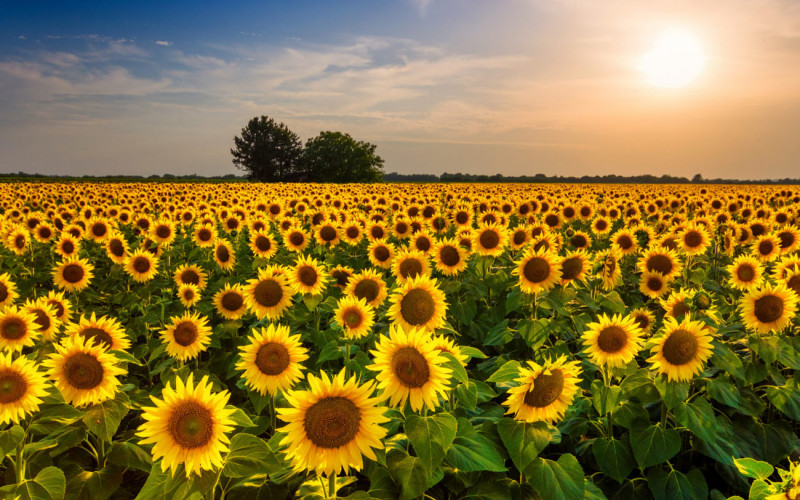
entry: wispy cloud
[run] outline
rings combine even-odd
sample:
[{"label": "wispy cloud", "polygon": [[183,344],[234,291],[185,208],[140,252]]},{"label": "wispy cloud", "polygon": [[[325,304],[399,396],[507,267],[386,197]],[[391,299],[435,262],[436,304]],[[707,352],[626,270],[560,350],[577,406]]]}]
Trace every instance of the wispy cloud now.
[{"label": "wispy cloud", "polygon": [[157,46],[158,45],[163,46],[167,46],[167,47],[172,45],[172,42],[170,41],[163,41],[159,40],[155,42]]}]

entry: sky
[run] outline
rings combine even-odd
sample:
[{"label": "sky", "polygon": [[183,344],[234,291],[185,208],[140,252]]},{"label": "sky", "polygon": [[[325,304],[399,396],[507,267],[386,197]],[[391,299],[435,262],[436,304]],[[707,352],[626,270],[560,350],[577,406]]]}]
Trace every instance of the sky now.
[{"label": "sky", "polygon": [[[749,179],[800,177],[800,3],[794,0],[656,1],[499,0],[207,1],[4,1],[0,3],[0,171],[75,175],[134,174],[221,175],[238,172],[231,161],[232,140],[251,117],[266,115],[284,123],[305,140],[324,130],[338,130],[377,145],[386,172],[533,175],[661,174]],[[691,82],[679,88],[656,86],[642,70],[642,61],[668,32],[688,33],[702,57],[702,68]]]}]

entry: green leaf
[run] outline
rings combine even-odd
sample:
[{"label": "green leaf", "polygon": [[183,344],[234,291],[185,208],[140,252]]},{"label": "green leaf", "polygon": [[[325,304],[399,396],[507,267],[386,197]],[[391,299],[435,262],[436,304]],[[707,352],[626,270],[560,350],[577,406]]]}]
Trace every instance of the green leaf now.
[{"label": "green leaf", "polygon": [[715,401],[734,408],[738,408],[741,404],[741,397],[739,389],[731,383],[727,376],[719,375],[711,379],[710,379],[706,385],[706,389],[708,393]]},{"label": "green leaf", "polygon": [[750,336],[748,344],[753,351],[767,364],[772,364],[777,360],[782,347],[780,339],[776,336],[764,336],[756,334]]},{"label": "green leaf", "polygon": [[124,467],[131,467],[148,473],[152,467],[152,457],[150,453],[138,445],[131,442],[114,442],[106,456],[107,460],[113,464]]},{"label": "green leaf", "polygon": [[128,413],[130,402],[127,396],[123,392],[118,392],[114,399],[107,400],[101,403],[93,405],[87,408],[86,412],[82,419],[83,422],[91,433],[109,443],[113,441],[113,437],[117,430],[123,417]]},{"label": "green leaf", "polygon": [[66,496],[67,500],[78,500],[82,499],[101,500],[107,500],[117,490],[122,482],[123,477],[122,470],[117,466],[113,465],[98,471],[83,471],[70,479],[66,486],[67,495]]},{"label": "green leaf", "polygon": [[750,478],[762,480],[766,479],[772,475],[774,471],[773,466],[766,462],[760,461],[750,458],[742,458],[738,459],[734,458],[734,463],[740,473]]},{"label": "green leaf", "polygon": [[520,335],[526,343],[531,349],[535,350],[542,346],[547,340],[551,331],[548,327],[549,321],[546,319],[531,320],[527,319],[521,319],[517,325],[517,329]]},{"label": "green leaf", "polygon": [[233,409],[235,410],[230,417],[237,426],[245,428],[248,427],[255,427],[257,426],[244,411],[231,405],[227,405],[225,409]]},{"label": "green leaf", "polygon": [[712,365],[740,380],[745,380],[745,373],[744,366],[739,356],[735,353],[722,341],[718,340],[712,341],[713,348],[713,354],[710,361]]},{"label": "green leaf", "polygon": [[152,468],[145,483],[134,500],[171,499],[183,499],[200,500],[210,492],[218,475],[216,471],[206,471],[200,476],[192,474],[187,479],[183,466],[179,467],[173,477],[169,469],[162,472],[160,463],[155,463]]},{"label": "green leaf", "polygon": [[769,484],[762,480],[757,480],[753,482],[749,491],[749,500],[764,500],[770,496],[773,492]]},{"label": "green leaf", "polygon": [[557,461],[537,458],[532,465],[529,477],[530,484],[541,497],[550,500],[583,500],[585,484],[583,472],[576,458],[571,454],[562,454]]},{"label": "green leaf", "polygon": [[622,391],[621,387],[615,386],[609,387],[605,385],[601,379],[595,379],[591,385],[592,399],[593,405],[600,415],[605,415],[617,407],[621,397]]},{"label": "green leaf", "polygon": [[601,471],[621,484],[626,479],[635,466],[633,454],[626,436],[623,440],[608,438],[599,438],[595,439],[592,445],[592,449],[594,456]]},{"label": "green leaf", "polygon": [[504,319],[489,330],[484,341],[485,345],[493,346],[506,344],[512,340],[513,336],[512,332],[508,328],[508,319]]},{"label": "green leaf", "polygon": [[550,442],[551,432],[547,424],[543,422],[530,423],[517,421],[509,418],[504,418],[497,423],[497,431],[512,461],[519,471],[527,475],[531,473],[529,469],[539,454]]},{"label": "green leaf", "polygon": [[429,470],[441,463],[455,438],[458,425],[457,420],[449,413],[439,413],[434,415],[424,417],[413,414],[407,417],[404,425],[405,431],[417,455]]},{"label": "green leaf", "polygon": [[476,408],[478,401],[478,387],[475,382],[469,381],[467,385],[461,383],[456,388],[456,394],[460,403],[468,410],[473,410]]},{"label": "green leaf", "polygon": [[17,446],[21,443],[24,437],[24,431],[21,426],[15,425],[12,427],[4,431],[0,432],[0,451],[4,457],[8,455],[13,451],[15,451]]},{"label": "green leaf", "polygon": [[464,367],[452,354],[444,352],[439,352],[447,361],[441,366],[443,366],[451,370],[453,378],[460,383],[467,384],[469,379],[466,371]]},{"label": "green leaf", "polygon": [[702,474],[697,469],[693,469],[686,475],[674,469],[667,473],[659,468],[654,468],[648,474],[648,485],[656,500],[691,500],[704,499],[708,497],[708,489]]},{"label": "green leaf", "polygon": [[652,425],[640,430],[631,430],[630,435],[630,441],[636,445],[632,446],[634,457],[642,470],[652,466],[665,462],[674,456],[680,451],[681,441],[679,433],[674,429],[662,429],[659,424]]},{"label": "green leaf", "polygon": [[506,383],[514,380],[520,376],[519,372],[521,367],[519,361],[512,360],[505,363],[496,371],[492,375],[488,377],[487,382],[498,383]]},{"label": "green leaf", "polygon": [[466,472],[482,471],[505,472],[504,460],[488,439],[477,432],[467,418],[459,418],[457,434],[447,454],[447,461],[452,466]]},{"label": "green leaf", "polygon": [[83,417],[84,412],[77,409],[70,405],[64,403],[60,403],[44,408],[38,413],[34,415],[34,419],[29,428],[29,432],[36,434],[50,434],[59,430],[65,426],[70,425]]},{"label": "green leaf", "polygon": [[386,458],[387,466],[395,482],[400,488],[400,499],[414,499],[422,495],[426,489],[427,474],[425,465],[420,458],[410,456],[403,451],[396,449],[391,449],[387,454]]},{"label": "green leaf", "polygon": [[15,500],[62,500],[64,497],[66,485],[65,477],[62,471],[56,467],[49,466],[41,470],[34,479],[24,481],[17,486],[14,492],[14,496]]},{"label": "green leaf", "polygon": [[222,474],[231,478],[245,477],[257,474],[271,474],[282,469],[284,465],[265,440],[253,435],[244,433],[234,435],[229,446],[230,452],[225,459]]},{"label": "green leaf", "polygon": [[462,355],[468,356],[472,358],[482,359],[486,359],[489,357],[478,349],[470,346],[459,346],[459,349]]},{"label": "green leaf", "polygon": [[670,409],[674,408],[687,399],[690,385],[688,382],[682,382],[668,381],[667,376],[656,376],[654,382],[658,390],[662,397],[662,400],[669,410]]},{"label": "green leaf", "polygon": [[143,364],[141,361],[129,353],[125,351],[119,350],[112,350],[108,351],[120,360],[120,361],[130,363],[138,366],[142,366]]},{"label": "green leaf", "polygon": [[343,358],[344,354],[335,340],[332,340],[324,346],[321,350],[318,358],[317,363],[324,363],[322,362]]},{"label": "green leaf", "polygon": [[800,388],[797,384],[795,378],[789,378],[783,386],[771,386],[766,389],[767,396],[770,402],[783,413],[794,420],[800,421]]},{"label": "green leaf", "polygon": [[697,398],[690,403],[686,402],[682,403],[675,408],[675,415],[678,422],[685,427],[696,436],[706,441],[714,441],[717,437],[717,425],[712,406],[705,398]]}]

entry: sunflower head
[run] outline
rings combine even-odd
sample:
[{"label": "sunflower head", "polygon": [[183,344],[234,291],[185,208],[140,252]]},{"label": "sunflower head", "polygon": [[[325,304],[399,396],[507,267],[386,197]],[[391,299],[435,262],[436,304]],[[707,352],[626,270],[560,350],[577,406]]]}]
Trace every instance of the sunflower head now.
[{"label": "sunflower head", "polygon": [[199,290],[203,290],[206,286],[207,278],[207,274],[202,268],[197,265],[191,264],[183,264],[177,268],[172,277],[177,286],[186,285],[195,285]]},{"label": "sunflower head", "polygon": [[300,344],[300,335],[290,335],[290,330],[288,326],[270,324],[265,328],[253,331],[253,335],[248,339],[249,343],[239,348],[240,360],[235,367],[239,370],[244,370],[244,379],[247,386],[263,395],[268,393],[273,396],[279,391],[288,391],[301,378],[304,367],[301,363],[308,358],[307,349]]},{"label": "sunflower head", "polygon": [[763,274],[764,270],[763,266],[755,257],[744,255],[735,259],[734,261],[727,269],[731,276],[730,281],[731,285],[737,289],[742,290],[749,290],[758,287],[763,280]]},{"label": "sunflower head", "polygon": [[536,294],[553,288],[562,278],[561,261],[555,254],[543,249],[537,250],[532,248],[524,254],[520,260],[516,262],[516,266],[512,273],[519,277],[519,286],[522,292],[529,294]]},{"label": "sunflower head", "polygon": [[474,251],[481,255],[488,256],[499,256],[504,252],[508,241],[508,232],[505,227],[495,222],[491,222],[480,225],[474,236],[473,242],[473,247]]},{"label": "sunflower head", "polygon": [[692,321],[688,318],[684,318],[679,324],[673,317],[666,317],[663,334],[656,338],[651,349],[652,356],[648,360],[653,368],[660,374],[665,374],[670,381],[686,381],[690,380],[701,371],[704,363],[712,356],[713,348],[708,327],[699,321]]},{"label": "sunflower head", "polygon": [[131,345],[130,341],[127,337],[123,326],[115,319],[110,317],[102,316],[98,319],[94,312],[89,316],[84,316],[80,317],[79,321],[68,326],[65,333],[70,336],[79,336],[84,338],[88,344],[100,346],[103,350],[125,350],[129,349]]},{"label": "sunflower head", "polygon": [[508,391],[509,397],[502,405],[508,406],[507,414],[514,414],[514,419],[527,422],[544,421],[550,423],[554,423],[560,420],[580,390],[578,386],[580,374],[579,362],[567,362],[566,357],[563,356],[552,362],[547,362],[541,366],[531,361],[528,362],[530,368],[522,368],[516,381],[519,385]]},{"label": "sunflower head", "polygon": [[232,285],[228,283],[214,295],[214,302],[217,313],[226,319],[231,320],[240,319],[247,309],[244,290],[240,285],[236,284]]},{"label": "sunflower head", "polygon": [[260,270],[257,278],[248,281],[248,285],[244,288],[246,305],[259,319],[266,318],[273,320],[280,319],[291,304],[293,292],[287,283],[286,277],[278,266],[272,265]]},{"label": "sunflower head", "polygon": [[158,259],[150,253],[141,249],[137,249],[126,258],[124,265],[125,271],[137,282],[145,282],[154,278],[156,274],[158,266]]},{"label": "sunflower head", "polygon": [[424,276],[419,276],[409,280],[395,291],[391,298],[391,305],[387,314],[395,324],[399,325],[408,330],[419,328],[426,330],[433,330],[441,327],[444,323],[447,306],[444,293],[436,286],[436,281]]},{"label": "sunflower head", "polygon": [[387,287],[379,272],[370,269],[367,269],[354,275],[349,281],[345,290],[345,294],[361,299],[362,297],[369,304],[376,308],[382,305],[387,296]]},{"label": "sunflower head", "polygon": [[208,320],[197,313],[186,312],[181,316],[175,316],[170,319],[170,323],[160,334],[162,342],[166,344],[166,351],[168,355],[181,361],[194,359],[206,350],[211,341],[211,329],[208,325]]},{"label": "sunflower head", "polygon": [[18,296],[16,285],[11,279],[8,273],[0,274],[0,310],[5,307],[13,303]]},{"label": "sunflower head", "polygon": [[27,415],[38,411],[43,398],[48,394],[45,377],[39,372],[35,363],[22,356],[12,361],[12,353],[6,354],[0,354],[0,423],[5,424],[10,422],[18,423]]},{"label": "sunflower head", "polygon": [[741,298],[739,306],[744,322],[747,327],[760,333],[778,332],[784,329],[796,315],[798,307],[798,295],[780,282],[776,285],[765,284],[762,288],[749,291],[746,295]]},{"label": "sunflower head", "polygon": [[214,251],[213,255],[215,261],[220,268],[224,270],[231,270],[235,266],[236,258],[234,250],[230,242],[223,238],[219,238],[213,243]]},{"label": "sunflower head", "polygon": [[334,320],[342,329],[346,338],[359,338],[368,334],[374,323],[374,308],[363,298],[358,298],[351,296],[346,296],[338,301],[337,308],[334,313]]},{"label": "sunflower head", "polygon": [[297,293],[315,295],[320,295],[324,290],[327,282],[328,274],[324,267],[316,260],[308,256],[300,256],[294,267],[287,272],[288,278],[288,282]]},{"label": "sunflower head", "polygon": [[15,306],[9,306],[4,309],[0,309],[0,347],[5,351],[21,351],[23,347],[33,345],[36,338],[41,335],[37,323],[37,316],[23,308],[18,308]]},{"label": "sunflower head", "polygon": [[430,276],[430,264],[428,258],[421,251],[414,249],[404,249],[397,252],[391,266],[392,272],[399,283],[404,283],[408,280],[422,275]]},{"label": "sunflower head", "polygon": [[588,330],[582,335],[583,343],[592,362],[599,366],[622,367],[634,359],[641,346],[642,331],[632,317],[628,316],[615,315],[611,317],[604,314],[599,317],[599,321],[587,324]]},{"label": "sunflower head", "polygon": [[59,287],[67,291],[78,291],[82,290],[88,286],[90,281],[93,277],[93,273],[94,267],[85,259],[79,259],[75,257],[71,257],[65,259],[53,269],[53,279],[55,284]]},{"label": "sunflower head", "polygon": [[196,285],[190,284],[182,284],[178,286],[177,295],[180,301],[185,308],[190,308],[196,305],[201,299],[201,291]]}]

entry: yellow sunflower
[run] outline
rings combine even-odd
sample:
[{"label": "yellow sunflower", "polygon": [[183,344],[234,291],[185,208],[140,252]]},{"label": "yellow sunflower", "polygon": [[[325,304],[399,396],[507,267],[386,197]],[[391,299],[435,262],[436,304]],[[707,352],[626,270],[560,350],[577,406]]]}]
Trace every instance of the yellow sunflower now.
[{"label": "yellow sunflower", "polygon": [[47,303],[43,298],[35,300],[28,299],[22,309],[27,313],[32,314],[35,318],[34,323],[34,327],[44,339],[50,341],[54,340],[61,322],[57,317],[55,308]]},{"label": "yellow sunflower", "polygon": [[248,338],[249,343],[238,348],[241,359],[236,365],[236,370],[244,370],[243,377],[247,386],[263,395],[268,394],[275,396],[278,391],[286,391],[292,388],[296,382],[302,378],[302,371],[304,367],[301,363],[308,358],[307,349],[300,344],[300,335],[290,335],[290,330],[288,326],[270,324],[268,326],[257,331],[253,329],[253,335]]},{"label": "yellow sunflower", "polygon": [[697,224],[690,224],[679,234],[680,244],[684,252],[688,255],[698,255],[704,253],[710,244],[710,238],[707,229],[701,225]]},{"label": "yellow sunflower", "polygon": [[622,278],[621,269],[619,262],[619,255],[612,249],[597,254],[596,261],[601,265],[599,273],[605,290],[611,290],[617,286]]},{"label": "yellow sunflower", "polygon": [[28,415],[37,412],[43,399],[47,395],[46,380],[43,374],[38,371],[36,363],[21,356],[12,361],[12,353],[0,354],[0,424],[18,423]]},{"label": "yellow sunflower", "polygon": [[55,246],[56,253],[66,258],[75,256],[80,252],[81,246],[80,241],[68,233],[62,233]]},{"label": "yellow sunflower", "polygon": [[561,261],[561,285],[565,286],[570,283],[578,284],[582,282],[591,267],[591,263],[589,255],[583,250],[569,252]]},{"label": "yellow sunflower", "polygon": [[173,275],[173,279],[177,286],[188,284],[195,285],[200,291],[206,288],[207,275],[205,271],[197,265],[191,264],[184,264],[177,268]]},{"label": "yellow sunflower", "polygon": [[154,224],[150,231],[151,238],[158,243],[169,247],[174,241],[176,237],[175,228],[175,224],[171,221],[165,219],[161,219]]},{"label": "yellow sunflower", "polygon": [[120,233],[112,232],[109,236],[105,243],[106,255],[116,264],[124,264],[129,252],[128,244],[124,237]]},{"label": "yellow sunflower", "polygon": [[758,260],[751,256],[747,255],[742,255],[734,260],[732,264],[727,267],[727,270],[731,275],[729,282],[733,287],[739,290],[748,290],[759,287],[763,280],[764,269],[762,264]]},{"label": "yellow sunflower", "polygon": [[691,313],[691,306],[696,292],[694,290],[682,288],[682,289],[671,292],[667,298],[660,300],[661,304],[667,315],[676,319],[683,315],[689,316]]},{"label": "yellow sunflower", "polygon": [[529,422],[544,421],[550,423],[554,423],[560,420],[580,390],[578,385],[581,372],[577,361],[567,362],[566,356],[562,356],[555,361],[539,365],[532,361],[528,361],[529,368],[522,367],[516,380],[520,385],[509,390],[509,398],[502,403],[509,408],[506,414],[514,414],[514,420]]},{"label": "yellow sunflower", "polygon": [[275,255],[278,249],[278,245],[269,233],[265,230],[256,231],[251,234],[250,243],[250,247],[254,255],[264,259],[268,259]]},{"label": "yellow sunflower", "polygon": [[285,247],[289,250],[294,252],[301,253],[306,249],[309,243],[309,237],[301,228],[292,228],[284,233],[283,238]]},{"label": "yellow sunflower", "polygon": [[211,329],[208,325],[208,319],[197,313],[186,312],[181,316],[174,316],[170,318],[170,323],[160,334],[162,342],[166,344],[166,351],[168,355],[181,361],[191,360],[200,355],[200,353],[206,350],[211,341]]},{"label": "yellow sunflower", "polygon": [[94,267],[85,259],[79,259],[72,257],[64,260],[53,268],[53,281],[58,287],[70,292],[76,291],[80,291],[88,287],[90,280],[94,277],[93,273]]},{"label": "yellow sunflower", "polygon": [[436,280],[424,276],[420,276],[409,280],[395,291],[390,299],[391,305],[386,315],[396,324],[407,330],[417,327],[426,330],[433,330],[440,327],[444,324],[447,307],[444,294],[436,285]]},{"label": "yellow sunflower", "polygon": [[174,390],[168,382],[161,394],[163,399],[150,396],[155,406],[142,408],[142,417],[145,421],[139,428],[137,434],[142,439],[139,444],[153,444],[152,453],[154,460],[161,459],[161,467],[162,473],[169,469],[173,477],[180,464],[184,464],[187,479],[192,473],[199,475],[205,470],[212,470],[223,466],[222,454],[230,450],[227,446],[230,442],[227,434],[234,429],[234,421],[230,418],[236,408],[226,408],[229,398],[228,390],[213,393],[209,377],[205,376],[195,385],[191,372],[185,384],[180,378],[176,379]]},{"label": "yellow sunflower", "polygon": [[597,321],[587,324],[588,329],[582,336],[583,342],[589,357],[594,364],[600,366],[608,366],[612,368],[621,367],[633,360],[641,347],[641,341],[642,331],[631,316],[614,315],[610,317],[603,313]]},{"label": "yellow sunflower", "polygon": [[26,254],[30,245],[30,235],[28,231],[20,226],[12,229],[6,237],[5,242],[8,249],[17,255],[21,256]]},{"label": "yellow sunflower", "polygon": [[796,271],[792,271],[786,274],[783,281],[785,286],[789,289],[795,292],[795,294],[800,298],[800,270]]},{"label": "yellow sunflower", "polygon": [[354,274],[349,281],[345,290],[345,294],[361,299],[365,299],[367,303],[375,308],[380,307],[383,303],[387,296],[387,287],[378,271],[370,269],[366,269],[358,273]]},{"label": "yellow sunflower", "polygon": [[446,276],[453,276],[458,274],[465,270],[468,264],[469,256],[469,252],[458,244],[457,240],[452,238],[441,240],[435,244],[432,253],[434,257],[436,268]]},{"label": "yellow sunflower", "polygon": [[287,283],[286,278],[277,266],[272,265],[261,269],[256,279],[249,280],[248,285],[244,287],[245,299],[248,308],[260,319],[266,318],[272,321],[279,320],[291,304],[293,292]]},{"label": "yellow sunflower", "polygon": [[8,273],[0,274],[0,310],[9,305],[13,304],[14,300],[19,297],[15,283],[11,279]]},{"label": "yellow sunflower", "polygon": [[768,234],[757,237],[752,244],[752,254],[763,262],[773,262],[780,254],[780,239],[773,235]]},{"label": "yellow sunflower", "polygon": [[126,258],[124,265],[125,271],[137,282],[145,282],[154,278],[156,274],[158,266],[158,258],[146,251],[138,249]]},{"label": "yellow sunflower", "polygon": [[660,374],[666,375],[669,381],[688,381],[701,372],[703,365],[711,356],[713,352],[713,347],[708,329],[701,321],[692,321],[686,317],[680,324],[673,317],[666,317],[663,334],[655,338],[651,351],[652,355],[648,360],[652,367]]},{"label": "yellow sunflower", "polygon": [[378,405],[378,399],[370,397],[374,389],[373,383],[359,385],[354,375],[348,381],[343,370],[331,379],[324,371],[319,378],[308,374],[309,390],[291,391],[285,395],[290,407],[277,409],[278,417],[288,424],[277,430],[287,435],[280,441],[280,446],[287,446],[287,457],[296,471],[311,470],[329,475],[363,468],[363,457],[378,460],[373,449],[384,449],[382,441],[388,431],[380,425],[390,420],[384,414],[386,408]]},{"label": "yellow sunflower", "polygon": [[116,376],[127,374],[126,370],[116,365],[118,359],[100,345],[95,344],[81,336],[66,337],[60,344],[54,344],[56,351],[42,364],[49,369],[48,374],[67,402],[77,407],[92,404],[97,404],[114,397],[120,384]]},{"label": "yellow sunflower", "polygon": [[767,282],[762,288],[752,290],[740,299],[739,305],[744,323],[747,327],[760,333],[767,333],[771,331],[779,332],[787,326],[797,313],[798,305],[798,297],[794,292],[781,283],[773,286]]},{"label": "yellow sunflower", "polygon": [[236,320],[242,317],[247,308],[244,289],[239,284],[226,284],[223,288],[216,293],[213,298],[216,310],[220,315],[229,320]]},{"label": "yellow sunflower", "polygon": [[655,320],[655,317],[652,312],[644,308],[638,308],[630,311],[629,315],[634,321],[644,334],[648,334],[650,331]]},{"label": "yellow sunflower", "polygon": [[405,283],[408,279],[423,275],[430,276],[431,269],[429,261],[425,254],[418,250],[409,248],[398,251],[392,262],[391,269],[392,273],[396,278],[398,283]]},{"label": "yellow sunflower", "polygon": [[648,249],[639,261],[639,270],[642,272],[648,271],[661,273],[665,279],[672,280],[682,272],[682,266],[675,251],[664,247],[656,247]]},{"label": "yellow sunflower", "polygon": [[516,262],[512,274],[519,277],[518,285],[523,293],[532,294],[537,294],[552,288],[562,279],[562,272],[560,268],[561,263],[558,256],[544,249],[536,250],[531,248],[524,254],[520,260]]},{"label": "yellow sunflower", "polygon": [[354,275],[353,269],[347,266],[339,265],[330,270],[330,275],[334,281],[333,285],[342,290],[346,288],[349,281]]},{"label": "yellow sunflower", "polygon": [[353,339],[362,337],[368,334],[374,323],[374,308],[363,298],[357,298],[353,296],[346,296],[338,301],[337,307],[334,313],[334,320],[342,329],[346,338]]},{"label": "yellow sunflower", "polygon": [[0,310],[0,348],[5,351],[21,351],[23,347],[34,345],[34,341],[40,334],[36,322],[36,316],[24,309],[19,309],[15,306],[8,306],[4,309]]},{"label": "yellow sunflower", "polygon": [[624,256],[630,255],[634,253],[638,250],[637,240],[633,233],[630,230],[625,229],[618,231],[611,237],[612,245],[617,252]]},{"label": "yellow sunflower", "polygon": [[660,298],[669,291],[669,283],[662,274],[655,271],[646,271],[642,273],[639,286],[641,293],[651,298],[656,299]]},{"label": "yellow sunflower", "polygon": [[425,407],[434,411],[439,405],[439,396],[446,397],[449,390],[451,370],[442,366],[447,361],[434,346],[431,336],[425,330],[416,328],[406,329],[392,325],[388,336],[381,336],[375,350],[371,351],[375,363],[366,367],[377,372],[378,387],[382,392],[382,399],[388,399],[391,406],[403,408],[408,400],[413,411],[420,412]]},{"label": "yellow sunflower", "polygon": [[318,245],[332,247],[338,245],[340,241],[339,231],[336,225],[331,223],[323,223],[316,228],[315,237]]},{"label": "yellow sunflower", "polygon": [[110,227],[108,220],[103,217],[97,217],[87,222],[86,236],[96,243],[100,244],[105,242],[109,235]]},{"label": "yellow sunflower", "polygon": [[63,323],[67,323],[71,320],[72,306],[71,302],[64,297],[64,292],[56,292],[55,290],[51,290],[46,297],[42,297],[47,303],[54,307],[56,313],[56,317]]},{"label": "yellow sunflower", "polygon": [[116,319],[102,315],[99,320],[94,312],[89,316],[81,316],[78,322],[70,324],[65,330],[65,334],[69,336],[81,336],[90,344],[98,345],[105,350],[126,350],[130,348],[131,343],[127,336],[123,326]]},{"label": "yellow sunflower", "polygon": [[230,242],[222,237],[214,241],[214,251],[213,255],[215,261],[220,268],[224,270],[231,270],[235,266],[236,258],[234,250]]},{"label": "yellow sunflower", "polygon": [[289,284],[297,293],[315,295],[319,295],[324,292],[328,278],[328,274],[324,267],[317,261],[309,256],[305,256],[301,255],[297,261],[294,267],[290,268],[287,273]]},{"label": "yellow sunflower", "polygon": [[198,247],[207,248],[213,246],[218,234],[216,227],[210,224],[200,224],[195,227],[192,238],[194,242]]},{"label": "yellow sunflower", "polygon": [[504,252],[508,241],[508,232],[506,228],[496,223],[490,223],[488,224],[481,224],[478,228],[473,237],[473,250],[480,255],[487,256],[499,256]]},{"label": "yellow sunflower", "polygon": [[190,308],[196,305],[201,299],[201,291],[196,285],[190,284],[182,284],[178,286],[177,296],[185,308]]},{"label": "yellow sunflower", "polygon": [[450,354],[458,360],[462,365],[466,367],[469,356],[462,354],[462,353],[458,345],[451,339],[443,335],[433,335],[432,340],[433,348],[441,352]]},{"label": "yellow sunflower", "polygon": [[375,240],[370,243],[367,250],[369,260],[374,265],[386,269],[390,267],[395,254],[395,249],[394,245],[383,239],[379,240]]}]

